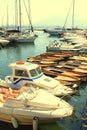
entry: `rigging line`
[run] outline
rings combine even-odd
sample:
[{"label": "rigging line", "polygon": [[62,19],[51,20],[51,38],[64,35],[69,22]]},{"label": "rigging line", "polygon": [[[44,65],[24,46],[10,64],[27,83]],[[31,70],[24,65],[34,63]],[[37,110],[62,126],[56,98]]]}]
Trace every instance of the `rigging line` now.
[{"label": "rigging line", "polygon": [[30,18],[29,16],[31,22],[31,11],[30,4],[30,0],[28,0],[29,12],[29,14]]},{"label": "rigging line", "polygon": [[69,14],[71,9],[72,3],[71,1],[70,7],[68,11],[68,12],[65,22],[63,26],[63,30],[64,29],[69,16]]},{"label": "rigging line", "polygon": [[30,17],[31,29],[33,33],[34,31],[31,20],[31,11],[30,4],[30,0],[28,0],[29,10],[29,15]]},{"label": "rigging line", "polygon": [[[28,14],[28,11],[26,7],[25,0],[23,0],[24,4],[28,17],[31,28],[32,33],[33,32],[33,28],[30,17],[30,11]],[[29,6],[29,12],[30,10],[30,4]]]}]

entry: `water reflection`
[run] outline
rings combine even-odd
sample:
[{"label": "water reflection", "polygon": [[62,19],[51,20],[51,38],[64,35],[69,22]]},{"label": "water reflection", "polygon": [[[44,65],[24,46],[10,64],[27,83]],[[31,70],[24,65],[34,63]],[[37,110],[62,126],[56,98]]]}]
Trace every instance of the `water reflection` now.
[{"label": "water reflection", "polygon": [[33,55],[34,53],[33,52],[35,51],[35,47],[34,46],[36,45],[32,44],[27,44],[23,45],[18,45],[2,48],[4,49],[0,50],[0,74],[1,74],[0,78],[3,78],[7,75],[11,73],[11,71],[8,67],[8,64],[12,62],[19,61],[17,60],[22,60],[26,61],[28,56],[29,56],[29,54]]}]

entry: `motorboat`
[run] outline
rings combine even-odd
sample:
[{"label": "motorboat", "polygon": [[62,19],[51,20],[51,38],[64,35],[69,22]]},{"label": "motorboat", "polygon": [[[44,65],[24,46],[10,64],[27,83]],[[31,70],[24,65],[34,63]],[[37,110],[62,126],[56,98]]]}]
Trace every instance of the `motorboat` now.
[{"label": "motorboat", "polygon": [[80,55],[78,56],[74,56],[69,59],[71,59],[74,60],[72,59],[76,60],[87,61],[87,56],[84,56]]},{"label": "motorboat", "polygon": [[[68,103],[62,99],[58,97],[57,97],[50,93],[45,90],[41,89],[40,90],[38,86],[34,86],[33,84],[28,84],[28,87],[25,87],[25,86],[20,89],[13,89],[9,87],[5,86],[3,88],[0,84],[0,121],[6,122],[8,123],[12,123],[12,124],[14,128],[18,128],[18,125],[34,125],[36,122],[41,123],[48,123],[53,122],[59,119],[60,118],[64,118],[72,115],[73,111],[73,106]],[[0,80],[0,82],[3,82],[3,80]]]},{"label": "motorboat", "polygon": [[87,50],[87,44],[86,46],[87,42],[86,40],[82,40],[81,42],[81,38],[79,41],[75,41],[77,40],[67,42],[67,41],[62,42],[60,41],[55,41],[57,42],[54,41],[47,46],[46,45],[46,50],[47,52],[52,51],[61,52],[59,51],[64,51],[68,50],[66,51],[80,52],[86,52]]},{"label": "motorboat", "polygon": [[[74,66],[74,65],[69,65],[65,63],[65,64],[61,64],[56,67],[60,67],[66,69],[67,70],[73,71],[73,72],[78,73],[81,75],[82,74],[83,77],[85,76],[86,77],[87,76],[87,70],[86,69],[81,68],[77,66]],[[83,75],[85,75],[83,76]],[[86,79],[87,79],[87,78]]]},{"label": "motorboat", "polygon": [[87,64],[84,64],[80,62],[81,63],[77,62],[70,60],[71,61],[67,61],[66,64],[68,65],[72,65],[78,67],[82,69],[86,69],[87,71]]},{"label": "motorboat", "polygon": [[[80,63],[75,63],[75,62],[70,60],[69,62],[69,60],[67,61],[62,63],[56,66],[55,68],[62,71],[63,73],[62,74],[72,77],[79,77],[81,81],[87,81],[86,74],[87,76],[86,71],[83,70],[87,70],[87,66]],[[76,70],[80,69],[79,70],[79,71]]]},{"label": "motorboat", "polygon": [[40,88],[42,88],[48,91],[49,93],[50,91],[53,95],[60,96],[67,95],[68,93],[68,95],[73,93],[73,90],[70,88],[61,84],[60,81],[54,80],[56,79],[49,77],[51,76],[46,76],[42,71],[40,66],[37,64],[32,63],[28,62],[20,61],[19,61],[9,64],[9,66],[12,70],[12,75],[9,76],[9,75],[5,77],[5,83],[6,85],[11,87],[12,88],[18,89],[24,85],[27,85],[28,83],[32,83],[36,85],[40,86]]}]

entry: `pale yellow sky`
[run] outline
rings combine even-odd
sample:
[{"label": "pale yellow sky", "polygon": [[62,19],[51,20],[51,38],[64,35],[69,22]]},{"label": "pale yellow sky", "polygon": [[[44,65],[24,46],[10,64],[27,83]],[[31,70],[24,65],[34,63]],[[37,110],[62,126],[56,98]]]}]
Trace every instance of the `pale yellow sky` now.
[{"label": "pale yellow sky", "polygon": [[[33,24],[34,23],[42,20],[52,16],[63,17],[65,17],[66,18],[68,11],[70,7],[71,3],[74,0],[30,0],[31,14]],[[15,1],[17,0],[0,0],[0,17],[1,21],[0,21],[1,23],[0,24],[4,23],[5,24],[7,20],[7,4],[8,6],[8,14],[9,24],[13,24],[15,11]],[[83,21],[83,20],[87,21],[87,14],[86,16],[87,8],[87,0],[75,0],[75,17],[76,19],[79,18]],[[24,4],[22,4],[22,15],[24,23],[28,23],[27,14],[25,12]],[[28,0],[25,0],[27,6],[28,6],[27,3],[28,5]],[[72,14],[72,8],[71,10],[71,16]],[[20,1],[23,3],[23,0]]]}]

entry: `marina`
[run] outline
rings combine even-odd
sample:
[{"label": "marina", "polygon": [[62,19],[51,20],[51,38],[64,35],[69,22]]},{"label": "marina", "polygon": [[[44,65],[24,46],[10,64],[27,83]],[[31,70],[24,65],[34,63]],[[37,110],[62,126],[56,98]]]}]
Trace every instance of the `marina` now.
[{"label": "marina", "polygon": [[[0,62],[0,70],[1,76],[0,78],[4,80],[5,76],[10,75],[11,75],[11,71],[7,64],[9,64],[13,62],[20,61],[27,61],[28,57],[34,57],[34,58],[38,56],[39,55],[45,55],[46,51],[46,47],[49,43],[50,40],[55,40],[55,39],[59,40],[55,37],[49,37],[49,35],[44,33],[44,32],[39,31],[41,32],[35,32],[38,34],[38,38],[36,39],[34,44],[30,43],[24,44],[16,44],[6,47],[2,48],[0,51],[0,57],[1,55]],[[79,130],[86,129],[83,126],[84,122],[85,121],[81,119],[85,116],[84,111],[87,98],[86,99],[87,90],[86,86],[86,82],[82,84],[81,85],[79,91],[79,95],[75,95],[71,96],[69,94],[69,98],[68,103],[70,103],[73,107],[74,105],[75,112],[72,114],[73,115],[64,119],[59,119],[53,123],[39,124],[39,129],[42,130],[46,129],[47,130],[55,129],[56,130],[72,130],[76,129]],[[67,59],[67,57],[73,57],[74,54],[68,53],[62,53],[61,56],[58,52],[58,56],[56,53],[55,56],[57,58],[53,58],[53,53],[52,56],[52,60],[49,55],[48,59],[49,57],[49,62],[47,59],[47,61],[45,60],[46,58],[43,60],[43,59],[39,57],[39,59],[38,61],[37,59],[35,59],[38,64],[39,62],[39,60],[42,61],[46,64],[46,62],[51,63],[47,65],[52,65],[52,66],[57,64],[58,66],[58,62],[59,64],[61,60]],[[6,128],[4,127],[11,129],[15,129],[12,126],[12,124],[4,123],[5,122],[0,122],[0,126],[3,128]],[[24,128],[33,130],[32,126],[20,126],[19,124],[19,129],[20,129]],[[82,74],[79,72],[75,74]],[[85,77],[85,75],[83,72],[83,77]],[[36,62],[34,61],[33,61],[34,63]],[[83,63],[86,64],[86,62]],[[76,54],[77,56],[77,53]]]},{"label": "marina", "polygon": [[[76,0],[71,0],[63,1],[65,0],[57,1],[48,0],[43,2],[39,0],[35,1],[27,0],[8,0],[6,1],[4,0],[0,2],[2,8],[0,8],[1,13],[0,18],[1,18],[0,31],[0,126],[2,129],[15,130],[13,129],[40,130],[87,130],[87,31],[85,15],[86,5],[87,5],[86,0],[84,3],[79,0],[79,4]],[[80,15],[78,14],[81,9]]]}]

